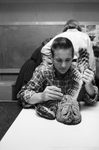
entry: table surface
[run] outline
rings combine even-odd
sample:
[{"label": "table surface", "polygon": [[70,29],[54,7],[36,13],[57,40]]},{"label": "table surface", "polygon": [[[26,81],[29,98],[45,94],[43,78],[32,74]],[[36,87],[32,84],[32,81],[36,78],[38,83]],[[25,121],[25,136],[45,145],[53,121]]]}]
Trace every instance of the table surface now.
[{"label": "table surface", "polygon": [[56,121],[57,120],[49,120],[39,117],[36,113],[34,109],[22,109],[22,110],[16,119],[7,132],[2,139],[0,145],[0,150],[99,150],[99,101],[96,105],[92,106],[86,106],[82,105],[81,110],[82,120],[80,124],[76,125],[65,125]]}]

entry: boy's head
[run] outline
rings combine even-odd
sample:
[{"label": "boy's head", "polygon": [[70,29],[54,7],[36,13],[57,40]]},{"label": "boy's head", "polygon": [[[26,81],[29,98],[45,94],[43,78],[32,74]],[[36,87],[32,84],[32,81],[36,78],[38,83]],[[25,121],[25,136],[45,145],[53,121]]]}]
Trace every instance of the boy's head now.
[{"label": "boy's head", "polygon": [[63,32],[67,31],[69,29],[77,29],[78,31],[82,31],[80,24],[75,20],[69,20],[69,22],[68,20],[66,24],[65,24]]},{"label": "boy's head", "polygon": [[53,64],[56,69],[59,73],[64,74],[67,72],[71,65],[74,55],[74,49],[72,43],[69,39],[61,37],[57,38],[53,41],[51,49],[52,59]]}]

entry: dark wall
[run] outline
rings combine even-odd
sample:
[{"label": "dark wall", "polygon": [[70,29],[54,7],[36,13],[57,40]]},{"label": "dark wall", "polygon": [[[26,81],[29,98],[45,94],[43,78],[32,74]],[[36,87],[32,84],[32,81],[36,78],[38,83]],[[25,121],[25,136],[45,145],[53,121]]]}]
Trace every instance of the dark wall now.
[{"label": "dark wall", "polygon": [[51,21],[66,21],[70,19],[76,19],[79,21],[91,21],[91,22],[95,21],[99,21],[99,3],[93,3],[95,2],[89,3],[80,2],[76,3],[70,2],[71,3],[61,2],[56,2],[52,1],[54,2],[46,2],[22,3],[0,3],[0,24],[8,23],[9,25],[9,22],[28,22],[32,22]]},{"label": "dark wall", "polygon": [[[13,2],[9,3],[3,3],[3,0],[1,4],[0,2],[0,69],[3,68],[20,68],[24,62],[28,59],[36,48],[40,45],[42,41],[49,37],[52,37],[57,34],[61,32],[63,28],[63,23],[60,22],[65,22],[70,19],[75,19],[79,21],[80,22],[99,22],[99,3],[89,2],[91,3],[85,2],[78,2],[74,3],[72,2],[68,2],[66,3],[65,1],[61,2],[57,2],[53,1],[49,2],[42,2],[24,3],[17,3],[17,0],[14,4]],[[52,22],[52,24],[48,24],[48,22]],[[43,24],[39,23],[43,22]],[[56,23],[54,22],[58,22],[58,24]]]},{"label": "dark wall", "polygon": [[4,25],[6,26],[0,26],[0,68],[20,68],[25,61],[30,57],[37,47],[39,47],[43,41],[47,38],[53,37],[54,36],[58,33],[62,31],[63,27],[58,25],[8,25],[10,26]]}]

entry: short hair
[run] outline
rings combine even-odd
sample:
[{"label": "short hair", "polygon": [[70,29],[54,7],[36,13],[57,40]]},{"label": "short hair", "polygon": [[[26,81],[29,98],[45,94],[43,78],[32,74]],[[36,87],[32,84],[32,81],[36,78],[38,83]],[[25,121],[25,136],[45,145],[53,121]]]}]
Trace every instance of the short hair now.
[{"label": "short hair", "polygon": [[82,31],[82,29],[79,23],[77,22],[79,21],[74,20],[71,20],[67,21],[67,22],[64,27],[63,32],[67,31],[69,29],[77,29],[78,31]]},{"label": "short hair", "polygon": [[51,52],[52,56],[54,56],[54,52],[55,50],[64,49],[64,50],[67,49],[71,48],[72,50],[72,57],[74,57],[74,48],[72,42],[67,38],[61,37],[59,37],[55,39],[52,44],[51,48]]}]

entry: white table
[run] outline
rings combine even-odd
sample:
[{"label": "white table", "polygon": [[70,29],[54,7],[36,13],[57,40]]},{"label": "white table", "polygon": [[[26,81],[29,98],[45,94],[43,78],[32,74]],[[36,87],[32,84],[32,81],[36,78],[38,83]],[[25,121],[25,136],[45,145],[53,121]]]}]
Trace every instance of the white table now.
[{"label": "white table", "polygon": [[80,124],[76,125],[65,125],[56,121],[57,120],[48,120],[40,117],[36,115],[36,113],[34,109],[23,109],[12,125],[7,132],[1,141],[0,146],[0,150],[99,150],[99,103],[98,101],[97,105],[88,107],[88,106],[81,107],[82,121]]}]

